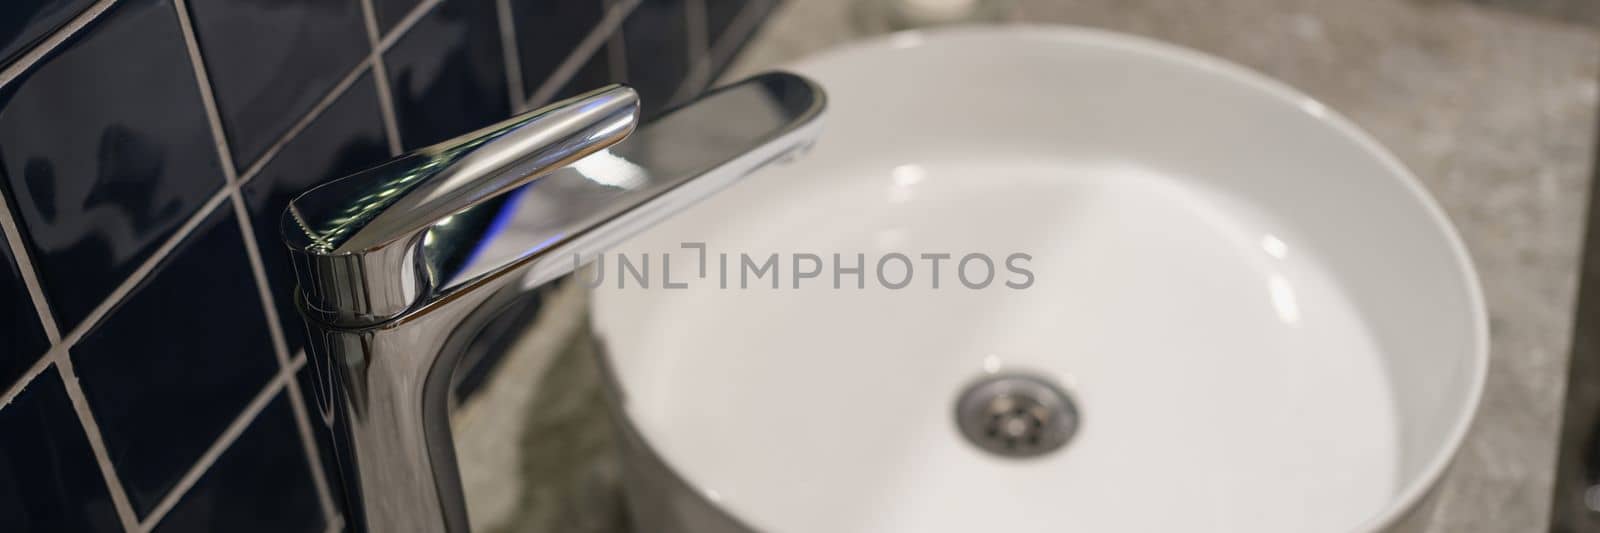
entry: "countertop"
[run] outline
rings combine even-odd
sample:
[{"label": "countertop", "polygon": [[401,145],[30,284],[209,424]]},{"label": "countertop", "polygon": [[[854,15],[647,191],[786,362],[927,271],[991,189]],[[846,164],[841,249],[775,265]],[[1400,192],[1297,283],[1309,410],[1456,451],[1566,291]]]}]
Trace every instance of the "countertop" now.
[{"label": "countertop", "polygon": [[[1585,208],[1590,181],[1600,75],[1600,2],[1548,0],[1220,0],[1204,3],[1151,0],[1015,0],[1009,20],[1091,26],[1153,37],[1224,57],[1287,82],[1348,117],[1379,139],[1421,178],[1463,235],[1481,276],[1490,309],[1492,363],[1481,412],[1440,493],[1431,530],[1451,533],[1547,530],[1572,324]],[[734,79],[867,35],[852,22],[851,0],[793,0],[783,3],[723,78]]]}]

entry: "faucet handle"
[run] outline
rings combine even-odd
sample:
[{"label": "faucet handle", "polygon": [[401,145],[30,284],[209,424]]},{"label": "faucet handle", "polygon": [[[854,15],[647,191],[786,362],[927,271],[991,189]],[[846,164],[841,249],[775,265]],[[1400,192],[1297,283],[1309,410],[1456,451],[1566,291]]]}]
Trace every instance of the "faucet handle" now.
[{"label": "faucet handle", "polygon": [[313,188],[291,201],[282,220],[282,233],[294,260],[303,303],[309,313],[338,325],[369,325],[398,315],[425,293],[432,277],[419,270],[428,266],[417,258],[426,231],[460,212],[485,203],[623,140],[638,126],[639,98],[631,88],[613,85],[546,106],[474,132],[405,154],[381,165]]}]

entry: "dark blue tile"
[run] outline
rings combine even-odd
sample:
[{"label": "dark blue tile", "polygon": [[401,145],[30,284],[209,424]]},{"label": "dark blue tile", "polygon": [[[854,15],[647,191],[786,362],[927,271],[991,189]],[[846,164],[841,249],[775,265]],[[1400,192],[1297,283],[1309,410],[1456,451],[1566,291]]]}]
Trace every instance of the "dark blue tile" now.
[{"label": "dark blue tile", "polygon": [[600,48],[584,62],[582,66],[553,96],[552,101],[570,97],[614,83],[619,83],[623,81],[617,76],[613,75],[608,44]]},{"label": "dark blue tile", "polygon": [[18,269],[16,259],[11,254],[9,246],[4,236],[0,234],[0,338],[6,339],[0,342],[0,379],[0,390],[7,388],[48,349],[48,342]]},{"label": "dark blue tile", "polygon": [[321,99],[371,51],[358,0],[192,0],[188,4],[218,106],[236,165],[241,169],[249,166],[278,138]]},{"label": "dark blue tile", "polygon": [[401,20],[420,3],[420,0],[372,0],[376,20],[382,34],[387,34]]},{"label": "dark blue tile", "polygon": [[0,488],[0,528],[8,532],[81,532],[122,531],[103,478],[94,460],[83,430],[75,415],[56,369],[51,367],[34,379],[11,404],[0,410]]},{"label": "dark blue tile", "polygon": [[280,394],[263,411],[205,474],[184,495],[153,531],[160,533],[224,532],[237,533],[321,533],[324,522],[317,494],[288,401]]},{"label": "dark blue tile", "polygon": [[71,329],[224,183],[191,66],[171,3],[154,0],[129,0],[118,4],[78,36],[0,92],[0,172],[9,185],[46,294],[62,330]]},{"label": "dark blue tile", "polygon": [[0,4],[0,65],[10,63],[32,46],[73,18],[85,8],[92,4],[93,0],[12,0]]},{"label": "dark blue tile", "polygon": [[[513,18],[524,89],[531,94],[550,78],[556,69],[574,50],[580,42],[593,31],[605,12],[606,0],[549,0],[537,2],[517,2],[512,7]],[[603,51],[596,55],[605,55]]]},{"label": "dark blue tile", "polygon": [[278,314],[291,351],[300,349],[304,345],[305,329],[293,300],[293,292],[296,282],[292,264],[281,238],[280,219],[289,201],[300,193],[328,180],[346,175],[380,163],[389,157],[376,91],[370,73],[359,79],[268,162],[259,173],[243,186],[243,192]]},{"label": "dark blue tile", "polygon": [[407,150],[428,145],[489,125],[509,115],[506,77],[494,2],[479,0],[447,0],[433,9],[388,51],[385,57],[401,139]]},{"label": "dark blue tile", "polygon": [[75,367],[113,463],[136,510],[143,516],[161,498],[277,371],[277,364],[237,223],[226,205],[213,214],[100,324],[71,349]]},{"label": "dark blue tile", "polygon": [[628,68],[626,75],[627,83],[639,92],[643,117],[650,119],[666,106],[687,75],[689,64],[689,47],[687,37],[687,26],[684,0],[643,0],[623,24],[622,33]]}]

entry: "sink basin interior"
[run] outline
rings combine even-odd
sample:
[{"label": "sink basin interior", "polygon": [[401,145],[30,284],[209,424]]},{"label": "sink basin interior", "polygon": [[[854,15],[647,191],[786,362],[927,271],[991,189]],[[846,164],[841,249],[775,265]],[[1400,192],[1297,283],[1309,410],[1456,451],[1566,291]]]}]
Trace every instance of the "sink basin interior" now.
[{"label": "sink basin interior", "polygon": [[[795,66],[830,90],[828,130],[807,158],[752,177],[621,247],[620,255],[669,261],[673,278],[691,280],[687,289],[618,287],[615,261],[593,296],[593,321],[621,387],[627,421],[688,485],[741,520],[762,531],[1054,531],[1066,526],[1098,531],[1347,531],[1386,524],[1411,506],[1441,474],[1475,409],[1486,363],[1483,303],[1463,248],[1436,206],[1391,155],[1315,101],[1231,64],[1150,41],[1089,30],[1029,28],[905,34],[844,49]],[[1072,395],[1082,420],[1070,443],[1046,455],[1020,459],[989,454],[963,439],[952,414],[959,393],[974,380],[997,372],[1024,372],[1050,380]],[[969,252],[995,258],[995,280],[981,290],[962,286],[954,270]],[[877,261],[892,252],[914,258],[912,284],[893,290],[876,280]],[[759,261],[777,253],[779,289],[763,278],[738,289],[740,253]],[[807,253],[821,258],[821,276],[797,280],[794,258]],[[686,242],[705,242],[712,271],[702,280]],[[948,254],[937,289],[922,254]],[[1025,252],[1028,277],[1005,268],[1004,257]],[[719,269],[735,281],[719,289]]]}]

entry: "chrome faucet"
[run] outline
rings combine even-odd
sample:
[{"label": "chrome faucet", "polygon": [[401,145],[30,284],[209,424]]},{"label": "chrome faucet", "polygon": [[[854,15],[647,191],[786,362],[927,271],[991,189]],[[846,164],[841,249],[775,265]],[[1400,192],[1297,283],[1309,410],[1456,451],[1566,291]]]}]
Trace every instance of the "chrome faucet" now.
[{"label": "chrome faucet", "polygon": [[816,84],[790,73],[768,73],[713,91],[645,125],[638,125],[639,97],[627,87],[613,86],[568,99],[314,188],[293,199],[282,219],[282,234],[293,258],[298,282],[297,300],[307,325],[310,357],[318,378],[319,398],[332,424],[339,472],[352,525],[372,531],[468,531],[467,513],[448,421],[450,386],[467,344],[504,306],[569,273],[608,248],[768,164],[803,151],[817,135],[826,97]]}]

